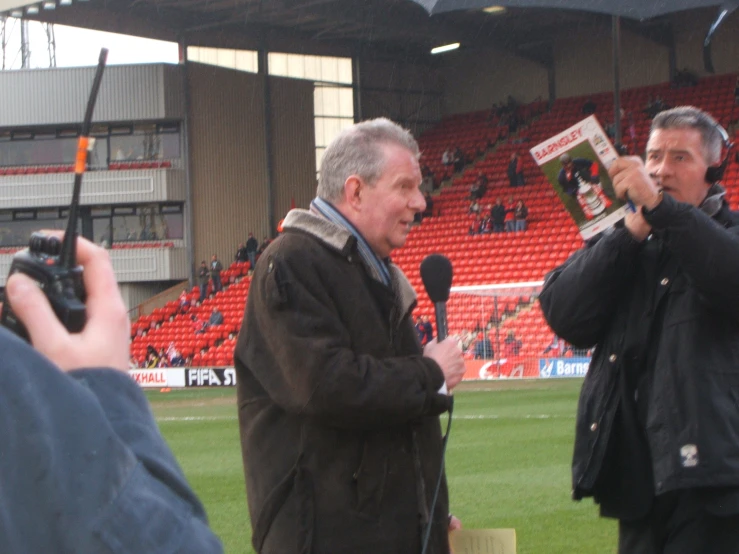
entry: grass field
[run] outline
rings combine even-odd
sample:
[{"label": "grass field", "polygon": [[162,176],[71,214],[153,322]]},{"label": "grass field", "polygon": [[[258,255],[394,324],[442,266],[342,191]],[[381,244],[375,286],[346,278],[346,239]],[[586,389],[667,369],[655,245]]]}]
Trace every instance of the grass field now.
[{"label": "grass field", "polygon": [[[570,465],[577,394],[581,380],[549,380],[464,383],[455,394],[455,411],[447,457],[447,468],[452,510],[467,528],[514,527],[517,532],[519,554],[608,554],[616,552],[616,526],[614,522],[597,518],[597,508],[589,499],[578,503],[570,499]],[[235,389],[191,389],[166,393],[147,392],[162,431],[180,462],[190,482],[206,506],[212,527],[222,539],[228,554],[252,553],[235,407]]]}]

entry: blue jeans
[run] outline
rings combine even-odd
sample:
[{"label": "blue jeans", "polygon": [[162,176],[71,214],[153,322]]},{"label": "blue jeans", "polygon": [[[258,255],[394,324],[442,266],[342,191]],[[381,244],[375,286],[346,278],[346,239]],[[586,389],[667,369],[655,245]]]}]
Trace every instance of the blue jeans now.
[{"label": "blue jeans", "polygon": [[219,273],[213,273],[212,276],[213,288],[213,292],[215,293],[221,291],[223,287],[222,286],[221,278]]},{"label": "blue jeans", "polygon": [[199,284],[200,294],[200,302],[202,303],[205,298],[206,298],[208,285],[207,283],[203,284]]},{"label": "blue jeans", "polygon": [[526,220],[515,220],[515,231],[525,231],[527,226],[526,224]]},{"label": "blue jeans", "polygon": [[247,252],[248,257],[250,265],[250,269],[252,270],[255,268],[256,262],[256,252]]}]

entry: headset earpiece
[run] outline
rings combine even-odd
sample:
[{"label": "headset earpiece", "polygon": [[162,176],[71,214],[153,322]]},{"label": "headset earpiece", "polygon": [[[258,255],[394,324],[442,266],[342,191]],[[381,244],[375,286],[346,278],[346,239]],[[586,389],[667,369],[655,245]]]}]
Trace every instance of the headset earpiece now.
[{"label": "headset earpiece", "polygon": [[727,166],[728,165],[730,153],[733,145],[727,132],[721,125],[717,124],[716,129],[721,136],[723,143],[723,147],[725,151],[725,154],[720,164],[715,166],[708,166],[705,176],[705,181],[710,184],[714,184],[722,179]]}]

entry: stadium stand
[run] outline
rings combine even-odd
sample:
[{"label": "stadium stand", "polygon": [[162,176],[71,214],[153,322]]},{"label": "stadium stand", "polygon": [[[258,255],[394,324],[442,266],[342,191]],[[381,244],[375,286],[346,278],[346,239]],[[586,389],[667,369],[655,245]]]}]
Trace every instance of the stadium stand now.
[{"label": "stadium stand", "polygon": [[[419,271],[420,262],[430,253],[441,252],[449,257],[454,267],[454,285],[473,285],[538,281],[583,244],[576,227],[527,151],[537,143],[582,119],[582,104],[589,97],[596,103],[596,115],[604,126],[612,123],[612,93],[603,93],[557,100],[548,112],[542,113],[543,103],[536,103],[521,107],[523,124],[511,135],[486,111],[450,116],[418,139],[423,152],[422,161],[432,169],[438,182],[452,177],[452,169],[441,165],[441,154],[448,146],[460,146],[471,163],[434,197],[436,216],[425,219],[411,234],[405,246],[395,253],[394,260],[404,271],[420,295],[415,315],[433,316],[433,306],[424,293]],[[137,320],[132,327],[132,356],[140,364],[144,362],[149,344],[159,351],[173,342],[194,366],[219,366],[233,364],[234,335],[239,331],[250,280],[247,274],[248,263],[233,263],[223,274],[225,289],[183,315],[176,300]],[[710,111],[726,129],[738,126],[739,108],[735,103],[734,90],[738,78],[736,74],[703,78],[695,87],[671,88],[669,83],[622,91],[623,141],[632,153],[643,152],[648,135],[650,116],[644,111],[649,100],[659,97],[669,106],[692,104]],[[450,333],[461,336],[465,347],[471,347],[476,331],[487,326],[496,338],[494,346],[500,348],[509,330],[522,340],[521,365],[509,359],[506,371],[518,370],[521,375],[539,375],[534,362],[552,342],[552,335],[534,298],[530,296],[498,297],[498,323],[497,334],[492,308],[486,320],[473,314],[460,315],[450,319]],[[468,190],[480,171],[487,175],[490,183],[480,205],[493,204],[496,197],[522,199],[529,208],[528,228],[525,232],[469,235]],[[509,188],[506,172],[510,156],[516,150],[524,159],[525,187]],[[727,198],[734,209],[739,205],[739,162],[732,159],[723,182],[727,190]],[[192,314],[206,320],[214,305],[224,313],[224,324],[196,335],[191,320]],[[198,297],[196,286],[190,294],[193,305]]]}]

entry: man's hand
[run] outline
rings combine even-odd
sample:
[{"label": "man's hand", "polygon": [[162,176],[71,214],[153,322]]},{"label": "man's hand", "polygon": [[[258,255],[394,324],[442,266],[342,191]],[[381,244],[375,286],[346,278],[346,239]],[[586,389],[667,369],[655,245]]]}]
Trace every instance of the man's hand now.
[{"label": "man's hand", "polygon": [[462,353],[454,339],[447,338],[440,343],[435,339],[428,343],[424,348],[424,356],[428,357],[436,361],[443,371],[447,388],[450,392],[461,380],[465,372],[465,365]]},{"label": "man's hand", "polygon": [[635,239],[639,241],[644,241],[651,232],[651,227],[642,215],[641,208],[654,209],[662,200],[659,187],[647,172],[642,160],[638,157],[631,156],[618,158],[610,167],[609,171],[617,196],[622,199],[627,198],[633,202],[636,208],[636,212],[627,214],[624,221],[626,227]]},{"label": "man's hand", "polygon": [[460,529],[462,529],[462,525],[460,520],[456,517],[455,516],[450,514],[449,521],[449,526],[448,528],[449,532]]},{"label": "man's hand", "polygon": [[648,173],[640,157],[633,156],[617,158],[609,169],[609,174],[612,180],[617,196],[622,199],[628,198],[638,207],[644,206],[649,210],[653,209],[661,202],[660,188]]},{"label": "man's hand", "polygon": [[[77,244],[77,262],[84,267],[83,275],[87,296],[87,323],[80,334],[70,334],[58,320],[45,296],[33,281],[23,274],[15,274],[8,279],[6,287],[6,299],[10,302],[15,313],[27,329],[33,346],[63,370],[97,367],[108,367],[126,371],[129,364],[129,342],[130,324],[125,306],[119,291],[107,251],[80,237]],[[43,231],[48,235],[62,236],[59,232]]]}]

